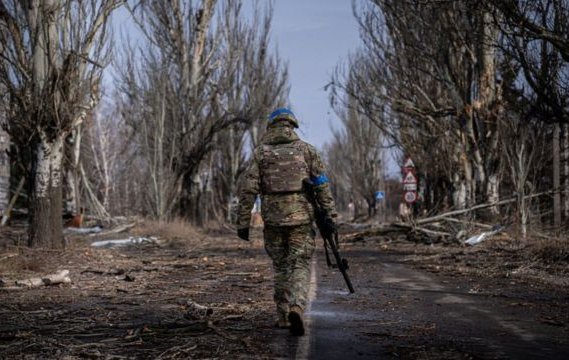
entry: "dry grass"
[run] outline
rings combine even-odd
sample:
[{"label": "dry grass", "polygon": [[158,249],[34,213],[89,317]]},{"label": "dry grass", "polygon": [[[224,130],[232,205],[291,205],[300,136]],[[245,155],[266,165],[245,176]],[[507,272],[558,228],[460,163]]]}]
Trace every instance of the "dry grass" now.
[{"label": "dry grass", "polygon": [[37,248],[39,249],[31,249],[20,247],[12,247],[0,253],[0,275],[4,274],[4,275],[12,273],[18,274],[19,273],[35,273],[44,271],[50,267],[45,255],[45,249]]},{"label": "dry grass", "polygon": [[536,259],[546,264],[556,264],[565,263],[569,265],[569,239],[565,238],[553,238],[549,239],[540,239],[535,241],[532,245],[532,251]]},{"label": "dry grass", "polygon": [[154,236],[165,241],[167,245],[175,247],[182,245],[194,244],[204,238],[204,235],[194,227],[186,221],[180,218],[169,221],[146,220],[131,231],[134,236]]}]

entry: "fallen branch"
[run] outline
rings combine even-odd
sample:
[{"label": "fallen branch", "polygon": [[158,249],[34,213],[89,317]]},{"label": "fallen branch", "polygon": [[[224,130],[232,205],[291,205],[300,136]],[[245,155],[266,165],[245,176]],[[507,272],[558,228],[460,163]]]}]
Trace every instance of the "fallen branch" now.
[{"label": "fallen branch", "polygon": [[15,257],[19,255],[18,253],[13,253],[9,254],[6,254],[8,255],[2,257],[1,259],[0,257],[0,261],[2,261],[10,258]]},{"label": "fallen branch", "polygon": [[443,237],[450,237],[453,235],[452,234],[445,232],[432,230],[424,228],[418,227],[413,227],[412,230],[422,232],[428,235],[431,235]]},{"label": "fallen branch", "polygon": [[128,224],[103,232],[96,233],[89,235],[91,236],[95,236],[97,235],[102,236],[119,233],[127,231],[136,226],[137,223],[135,222]]},{"label": "fallen branch", "polygon": [[[461,215],[478,210],[511,203],[517,201],[518,197],[514,197],[496,202],[476,205],[467,209],[456,210],[430,217],[415,220],[410,223],[396,223],[386,224],[357,233],[349,237],[353,241],[357,241],[362,239],[367,236],[386,235],[390,233],[405,233],[411,231],[418,231],[428,235],[441,236],[453,236],[449,233],[424,228],[418,225],[425,225],[441,221],[458,222],[473,225],[487,229],[493,229],[493,226],[490,225],[453,218],[454,216]],[[549,191],[525,196],[524,198],[528,199],[550,194],[553,192]]]},{"label": "fallen branch", "polygon": [[69,227],[64,230],[64,232],[68,233],[85,234],[94,234],[101,233],[103,227],[99,226],[94,226],[96,227],[84,228]]},{"label": "fallen branch", "polygon": [[[515,197],[492,203],[482,204],[476,205],[470,208],[466,209],[456,210],[427,218],[418,219],[414,222],[419,225],[423,225],[445,219],[453,216],[460,215],[474,211],[501,205],[512,203],[519,199]],[[545,195],[551,194],[552,190],[547,192],[544,192],[525,196],[524,199],[528,199]]]},{"label": "fallen branch", "polygon": [[71,279],[69,277],[69,270],[62,270],[54,274],[51,274],[41,278],[37,277],[21,280],[14,281],[16,286],[0,287],[0,289],[7,290],[20,290],[28,288],[33,288],[67,283],[71,283]]},{"label": "fallen branch", "polygon": [[0,222],[0,226],[5,226],[10,218],[11,212],[14,206],[16,201],[19,196],[24,185],[25,179],[25,177],[22,177],[14,194],[11,199],[9,204],[4,213]]},{"label": "fallen branch", "polygon": [[150,244],[157,244],[159,240],[155,237],[145,238],[147,237],[129,237],[128,239],[124,239],[108,240],[98,241],[91,243],[91,247],[120,247],[133,245]]},{"label": "fallen branch", "polygon": [[209,307],[199,304],[191,300],[184,301],[184,305],[188,308],[184,316],[184,317],[191,320],[194,320],[206,318],[213,314],[213,309]]},{"label": "fallen branch", "polygon": [[491,229],[494,227],[491,225],[485,224],[468,220],[464,220],[452,218],[448,217],[449,218],[445,218],[442,220],[449,222],[465,224],[470,225],[474,225],[474,226],[486,229]]}]

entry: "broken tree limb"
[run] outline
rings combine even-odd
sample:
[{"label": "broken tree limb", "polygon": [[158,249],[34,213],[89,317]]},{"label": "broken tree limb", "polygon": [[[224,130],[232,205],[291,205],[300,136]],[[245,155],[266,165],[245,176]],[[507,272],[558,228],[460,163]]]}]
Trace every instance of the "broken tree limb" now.
[{"label": "broken tree limb", "polygon": [[485,224],[477,222],[466,220],[457,219],[448,217],[443,219],[444,221],[456,223],[471,225],[475,225],[474,226],[486,229],[491,229],[494,227],[491,225]]},{"label": "broken tree limb", "polygon": [[90,236],[102,236],[119,233],[127,231],[136,226],[137,222],[132,222],[134,223],[127,224],[104,232],[94,233],[90,234]]},{"label": "broken tree limb", "polygon": [[93,247],[117,247],[137,245],[146,244],[158,244],[158,238],[154,237],[148,237],[150,238],[142,237],[129,237],[128,239],[106,240],[93,242],[91,245]]},{"label": "broken tree limb", "polygon": [[422,232],[428,235],[443,237],[450,237],[453,235],[452,234],[445,232],[432,230],[424,228],[418,227],[413,227],[412,230]]},{"label": "broken tree limb", "polygon": [[[482,204],[476,205],[467,209],[456,210],[427,218],[418,219],[414,222],[419,225],[423,225],[445,219],[453,216],[460,215],[474,211],[483,209],[495,206],[508,204],[517,201],[519,198],[515,197],[492,203]],[[545,195],[551,194],[553,191],[549,191],[525,196],[524,199],[528,199]]]},{"label": "broken tree limb", "polygon": [[84,228],[69,227],[64,230],[64,232],[68,233],[83,234],[96,234],[101,233],[103,228],[100,226],[94,226],[96,227]]},{"label": "broken tree limb", "polygon": [[[433,223],[448,222],[455,222],[472,225],[489,230],[494,230],[494,226],[455,218],[454,217],[485,208],[513,203],[519,200],[517,196],[492,203],[481,204],[465,209],[456,210],[426,218],[418,219],[413,219],[407,223],[395,222],[397,223],[384,224],[362,231],[352,233],[344,238],[345,240],[354,242],[362,240],[366,237],[387,235],[393,233],[398,234],[421,233],[429,237],[447,240],[453,238],[459,241],[466,235],[460,232],[454,235],[446,231],[444,227],[438,227],[435,229],[426,228],[426,225],[433,227]],[[551,194],[553,191],[549,191],[525,196],[528,199]]]},{"label": "broken tree limb", "polygon": [[44,286],[48,286],[60,284],[71,283],[71,279],[69,277],[69,270],[61,270],[59,272],[42,277],[35,277],[22,280],[18,280],[14,282],[15,286],[1,287],[0,289],[5,290],[20,290],[28,288],[34,288]]},{"label": "broken tree limb", "polygon": [[191,300],[187,300],[182,304],[186,306],[187,310],[184,316],[187,319],[193,320],[202,319],[208,317],[213,314],[214,310],[210,307],[205,306],[197,303]]},{"label": "broken tree limb", "polygon": [[25,179],[25,177],[22,177],[14,194],[11,199],[9,204],[4,213],[0,222],[1,227],[5,226],[8,221],[9,220],[12,209],[14,206],[16,201],[19,196],[24,185]]},{"label": "broken tree limb", "polygon": [[58,272],[58,273],[46,276],[47,277],[42,278],[42,282],[46,285],[53,285],[63,283],[70,283],[71,279],[69,277],[69,270],[62,270]]}]

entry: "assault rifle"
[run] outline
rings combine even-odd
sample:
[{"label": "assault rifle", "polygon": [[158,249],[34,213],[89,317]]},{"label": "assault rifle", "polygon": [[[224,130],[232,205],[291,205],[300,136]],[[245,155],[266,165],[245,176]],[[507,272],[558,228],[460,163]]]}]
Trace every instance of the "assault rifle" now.
[{"label": "assault rifle", "polygon": [[[337,267],[342,274],[350,293],[354,293],[354,290],[347,272],[349,267],[346,259],[341,257],[338,251],[338,232],[335,224],[332,219],[329,218],[318,202],[316,196],[313,183],[307,179],[304,182],[305,192],[308,200],[312,205],[314,209],[315,222],[324,241],[324,246],[326,257],[328,267]],[[336,264],[332,264],[329,255],[328,249],[329,247],[335,259]]]}]

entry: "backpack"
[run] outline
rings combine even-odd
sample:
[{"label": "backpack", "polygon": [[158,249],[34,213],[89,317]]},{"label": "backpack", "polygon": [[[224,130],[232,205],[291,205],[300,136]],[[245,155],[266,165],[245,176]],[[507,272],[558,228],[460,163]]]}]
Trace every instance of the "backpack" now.
[{"label": "backpack", "polygon": [[262,148],[262,158],[260,162],[261,187],[263,194],[289,193],[300,192],[303,190],[303,180],[309,177],[308,165],[305,159],[303,146],[301,141],[294,141],[289,143],[275,144],[264,144]]}]

